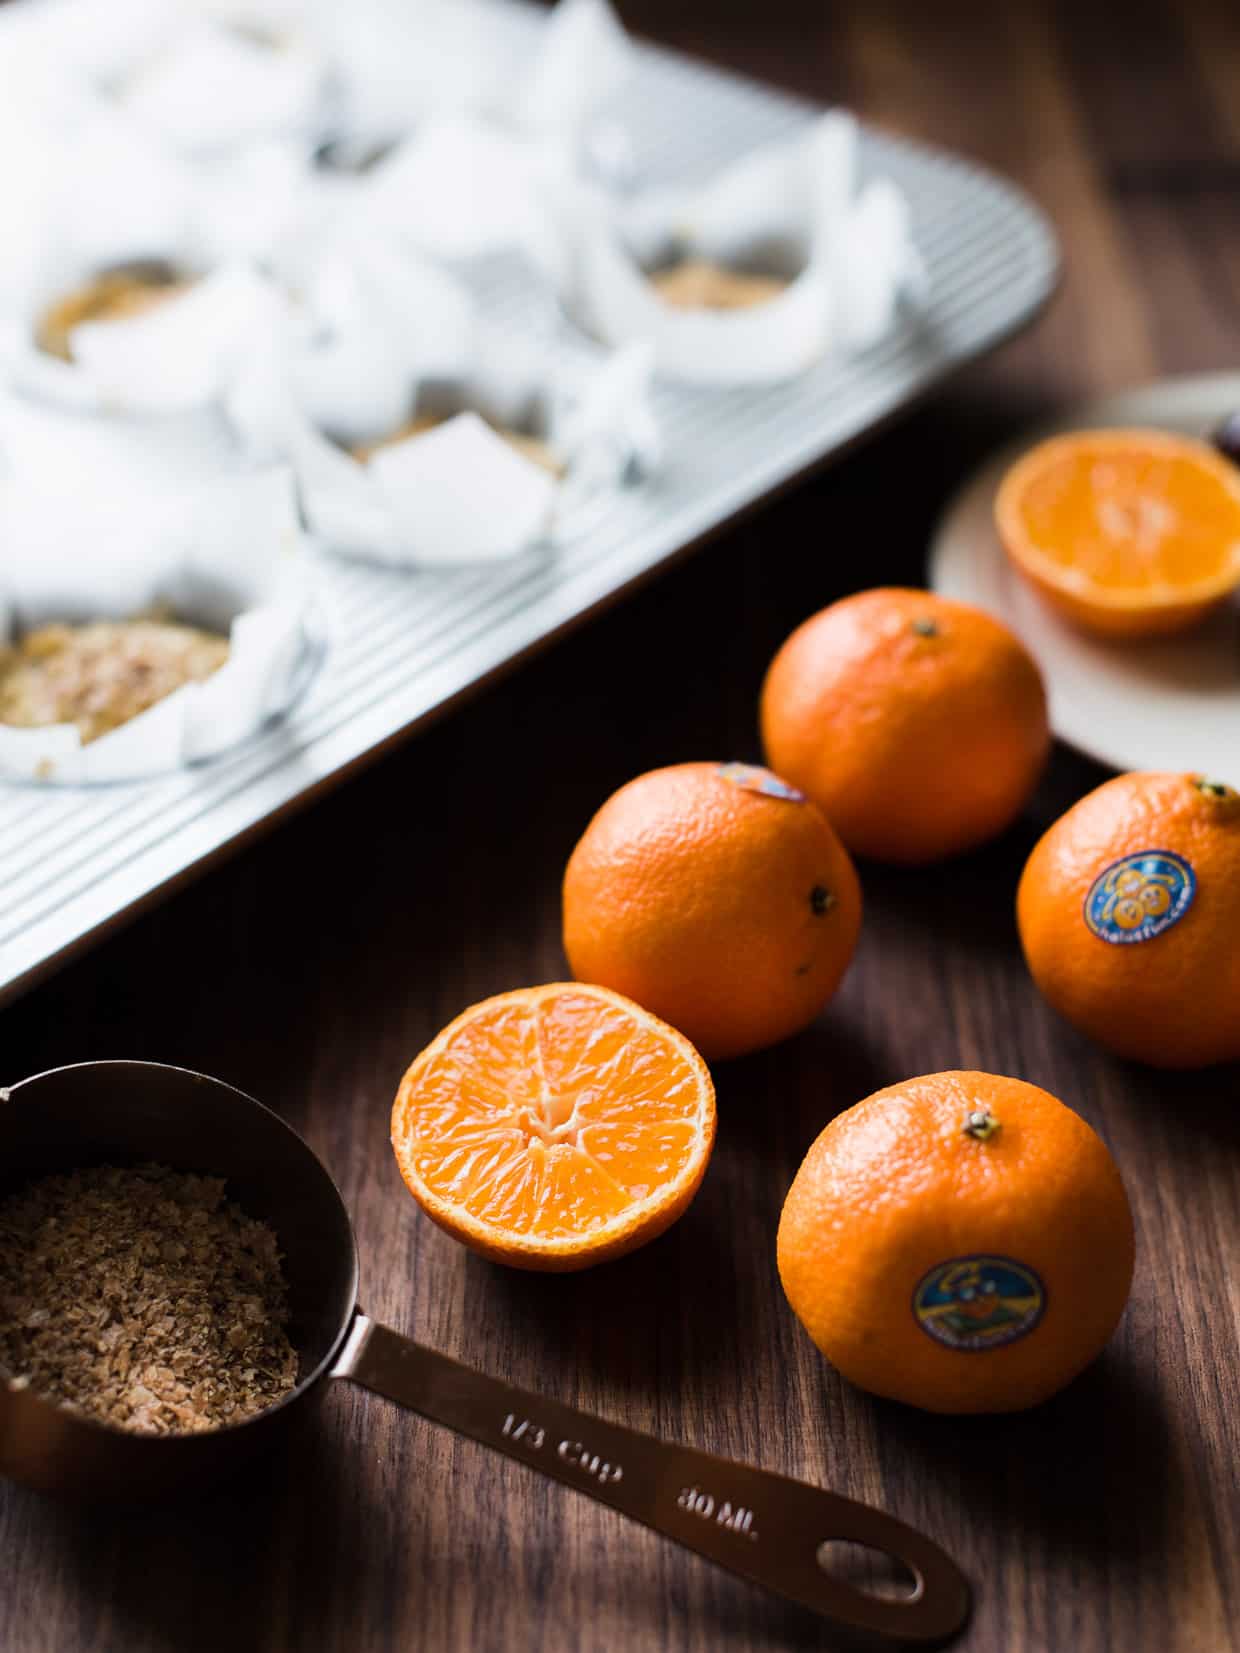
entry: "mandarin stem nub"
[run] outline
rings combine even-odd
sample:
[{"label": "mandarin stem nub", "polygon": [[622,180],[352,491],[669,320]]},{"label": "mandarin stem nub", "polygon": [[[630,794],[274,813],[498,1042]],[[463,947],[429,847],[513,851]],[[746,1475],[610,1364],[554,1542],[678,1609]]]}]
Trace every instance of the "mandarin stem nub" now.
[{"label": "mandarin stem nub", "polygon": [[1203,776],[1195,776],[1192,783],[1203,796],[1217,800],[1225,800],[1236,796],[1234,790],[1224,782]]},{"label": "mandarin stem nub", "polygon": [[966,1115],[963,1125],[963,1133],[977,1141],[986,1142],[1001,1129],[1001,1123],[998,1117],[986,1110],[973,1110]]}]

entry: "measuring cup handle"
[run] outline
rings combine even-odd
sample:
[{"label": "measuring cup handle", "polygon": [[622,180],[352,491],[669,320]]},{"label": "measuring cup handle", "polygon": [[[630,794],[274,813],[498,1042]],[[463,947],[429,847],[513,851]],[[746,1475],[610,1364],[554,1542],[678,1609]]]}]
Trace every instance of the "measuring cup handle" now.
[{"label": "measuring cup handle", "polygon": [[[927,1537],[882,1511],[792,1479],[660,1440],[540,1397],[453,1361],[359,1315],[331,1375],[345,1378],[523,1462],[621,1512],[753,1582],[847,1626],[912,1642],[943,1639],[962,1628],[969,1611],[969,1586],[952,1560]],[[912,1592],[902,1597],[877,1597],[829,1574],[819,1557],[824,1543],[848,1540],[897,1558],[913,1576]]]}]

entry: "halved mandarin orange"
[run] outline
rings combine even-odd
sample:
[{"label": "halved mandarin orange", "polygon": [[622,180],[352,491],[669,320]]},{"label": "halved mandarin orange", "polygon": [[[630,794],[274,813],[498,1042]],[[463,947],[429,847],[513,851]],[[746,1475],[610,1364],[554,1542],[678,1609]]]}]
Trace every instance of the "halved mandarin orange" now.
[{"label": "halved mandarin orange", "polygon": [[401,1082],[392,1113],[392,1143],[404,1182],[427,1215],[456,1239],[493,1260],[530,1269],[569,1271],[621,1255],[655,1238],[683,1214],[700,1185],[712,1152],[715,1130],[715,1090],[703,1059],[685,1037],[616,992],[577,982],[533,987],[501,994],[463,1012],[415,1059]]},{"label": "halved mandarin orange", "polygon": [[1109,636],[1136,638],[1180,631],[1198,622],[1240,583],[1240,470],[1205,443],[1154,429],[1078,431],[1041,442],[1006,472],[998,493],[994,512],[1001,541],[1016,566],[1054,607],[1086,630]]}]

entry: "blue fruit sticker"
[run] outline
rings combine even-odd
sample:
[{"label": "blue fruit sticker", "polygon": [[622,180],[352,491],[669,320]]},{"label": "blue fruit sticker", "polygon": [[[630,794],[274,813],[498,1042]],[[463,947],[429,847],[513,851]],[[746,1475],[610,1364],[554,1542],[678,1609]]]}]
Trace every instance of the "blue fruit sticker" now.
[{"label": "blue fruit sticker", "polygon": [[912,1311],[922,1330],[934,1340],[956,1351],[975,1352],[1011,1343],[1032,1331],[1043,1315],[1047,1294],[1037,1274],[1024,1264],[999,1256],[978,1255],[952,1259],[936,1265],[920,1281],[913,1295]]},{"label": "blue fruit sticker", "polygon": [[1176,924],[1190,908],[1196,894],[1196,878],[1190,863],[1171,851],[1153,850],[1131,854],[1110,865],[1095,879],[1084,901],[1084,922],[1096,937],[1111,944],[1128,945],[1152,940]]},{"label": "blue fruit sticker", "polygon": [[717,771],[720,777],[742,788],[771,797],[798,803],[806,802],[806,795],[781,779],[766,768],[739,762],[720,763]]}]

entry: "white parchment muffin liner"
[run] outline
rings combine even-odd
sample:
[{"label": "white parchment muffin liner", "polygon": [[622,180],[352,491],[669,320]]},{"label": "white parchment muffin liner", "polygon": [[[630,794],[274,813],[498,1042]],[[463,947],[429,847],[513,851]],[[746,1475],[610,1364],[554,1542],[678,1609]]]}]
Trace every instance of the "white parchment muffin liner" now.
[{"label": "white parchment muffin liner", "polygon": [[207,154],[262,139],[295,136],[311,141],[322,131],[328,105],[329,67],[321,48],[303,34],[275,23],[269,32],[260,15],[252,27],[246,19],[230,25],[207,16],[191,18],[126,77],[114,94],[128,113],[157,139],[190,154]]},{"label": "white parchment muffin liner", "polygon": [[[298,400],[275,359],[257,366],[229,399],[237,437],[257,458],[288,461],[296,475],[308,529],[328,550],[399,567],[429,567],[504,559],[572,533],[592,504],[613,489],[639,481],[658,464],[658,434],[648,403],[651,353],[639,344],[616,353],[592,370],[551,375],[537,346],[479,326],[468,360],[451,375],[409,375],[398,410],[387,406],[383,423],[346,431],[351,441],[382,440],[415,414],[442,418],[443,424],[378,451],[366,464],[341,446],[341,427],[354,408],[357,379],[337,421],[322,401],[317,424]],[[494,426],[538,436],[563,468],[559,477],[516,450]]]},{"label": "white parchment muffin liner", "polygon": [[[659,440],[649,403],[650,352],[639,344],[590,366],[549,370],[550,345],[498,331],[478,321],[461,290],[434,271],[417,304],[362,313],[376,323],[371,353],[366,326],[343,333],[329,371],[315,373],[312,396],[306,394],[306,380],[273,350],[256,359],[231,390],[226,404],[238,441],[256,462],[287,461],[297,478],[305,520],[316,540],[331,551],[400,567],[494,561],[555,540],[574,526],[594,500],[649,473],[659,459]],[[382,449],[365,463],[346,449],[392,436],[411,416],[436,415],[445,422],[424,433]],[[542,439],[563,468],[559,478],[517,450],[492,426],[507,427]],[[427,355],[426,340],[437,340],[436,361]]]},{"label": "white parchment muffin liner", "polygon": [[[0,108],[0,137],[16,186],[6,200],[5,260],[0,264],[0,377],[14,389],[65,408],[113,412],[163,412],[201,404],[218,395],[238,356],[249,349],[254,333],[272,328],[284,297],[252,261],[310,213],[302,188],[310,170],[283,151],[258,148],[224,162],[192,165],[152,144],[128,117],[116,113],[91,94],[74,95],[56,121],[37,87]],[[108,270],[155,262],[192,284],[146,314],[116,321],[83,323],[71,334],[71,362],[44,352],[36,341],[40,320],[52,305]],[[257,211],[248,192],[257,185],[275,191],[281,210]]]},{"label": "white parchment muffin liner", "polygon": [[0,15],[0,75],[7,84],[51,71],[67,93],[94,97],[132,120],[152,142],[198,156],[272,137],[312,138],[322,127],[333,73],[309,7],[250,4],[214,5],[208,0],[22,0]]},{"label": "white parchment muffin liner", "polygon": [[[660,374],[703,386],[773,383],[798,375],[830,351],[856,351],[873,343],[893,325],[901,298],[919,293],[925,277],[911,237],[907,203],[891,181],[882,178],[858,185],[857,124],[843,113],[826,114],[804,137],[759,149],[696,190],[662,191],[621,201],[575,181],[548,184],[558,237],[549,263],[567,311],[587,331],[611,346],[648,339]],[[690,256],[782,278],[790,283],[777,297],[747,309],[721,311],[680,309],[665,302],[649,278],[652,270]]]},{"label": "white parchment muffin liner", "polygon": [[[455,287],[406,242],[356,181],[331,178],[286,146],[260,145],[215,162],[175,166],[145,210],[135,215],[99,213],[86,198],[109,200],[140,195],[150,182],[152,160],[127,121],[93,112],[83,131],[106,139],[95,166],[50,163],[47,194],[26,202],[20,265],[0,272],[0,377],[20,393],[69,410],[146,415],[179,411],[218,402],[241,368],[265,349],[278,348],[307,407],[347,395],[348,376],[355,373],[372,414],[408,380],[407,340],[416,338],[420,368],[451,369],[460,358],[463,300],[453,301]],[[70,361],[51,355],[38,345],[39,323],[55,303],[109,270],[122,271],[150,261],[189,283],[147,312],[121,319],[82,322],[70,331]],[[27,153],[41,152],[36,128],[17,122]]]},{"label": "white parchment muffin liner", "polygon": [[[438,257],[462,261],[512,247],[542,262],[551,230],[546,198],[548,180],[569,178],[590,154],[589,140],[632,71],[633,47],[607,0],[561,0],[547,18],[538,48],[528,61],[490,65],[488,84],[469,97],[443,101],[367,173],[362,188],[367,214],[410,243]],[[487,10],[464,2],[455,14],[476,26]],[[603,138],[615,138],[614,130],[603,124]]]},{"label": "white parchment muffin liner", "polygon": [[68,335],[73,360],[66,361],[43,350],[36,339],[40,321],[51,303],[90,282],[104,268],[125,268],[124,263],[87,266],[66,261],[53,271],[36,303],[29,308],[0,350],[12,389],[63,408],[112,414],[145,415],[171,413],[204,406],[218,399],[254,350],[284,324],[285,300],[271,282],[243,262],[229,263],[202,275],[175,255],[159,261],[189,284],[146,313],[124,319],[80,322]]},{"label": "white parchment muffin liner", "polygon": [[283,376],[296,403],[310,421],[347,444],[386,434],[408,416],[411,380],[458,376],[471,358],[476,321],[474,305],[459,282],[417,254],[394,243],[366,213],[349,206],[343,221],[284,260],[284,288],[297,295],[288,308],[286,327],[270,332],[263,348],[255,349],[234,383],[245,380],[255,365]]},{"label": "white parchment muffin liner", "polygon": [[29,313],[43,299],[57,296],[56,284],[68,273],[158,256],[179,263],[196,263],[193,183],[183,163],[151,144],[146,135],[88,91],[55,80],[49,86],[35,73],[29,81],[0,53],[0,71],[13,80],[0,101],[0,139],[5,157],[5,256],[0,265],[0,309],[11,315]]},{"label": "white parchment muffin liner", "polygon": [[215,756],[251,735],[286,708],[306,661],[309,598],[294,491],[288,471],[271,470],[204,480],[196,486],[139,490],[98,476],[67,489],[10,477],[0,478],[0,634],[5,642],[46,623],[130,618],[152,609],[165,610],[179,621],[230,636],[230,658],[211,678],[182,688],[120,727],[85,745],[70,724],[28,729],[0,725],[0,780],[81,784],[145,779]]}]

